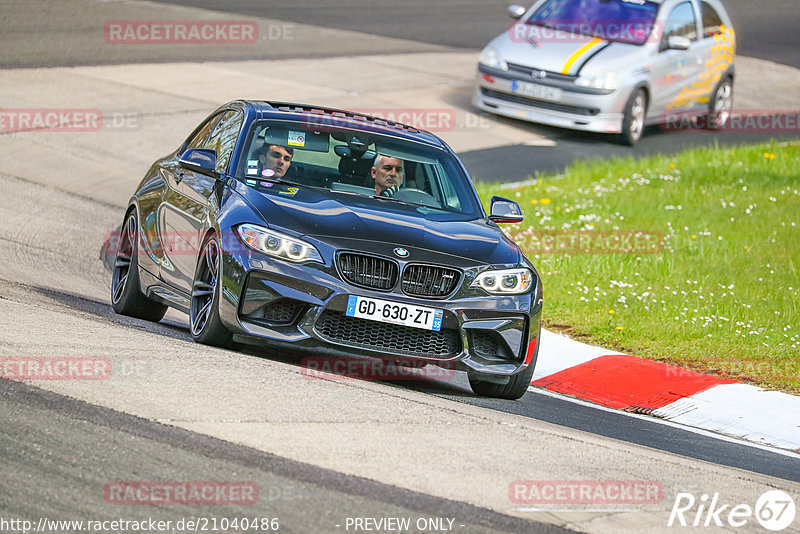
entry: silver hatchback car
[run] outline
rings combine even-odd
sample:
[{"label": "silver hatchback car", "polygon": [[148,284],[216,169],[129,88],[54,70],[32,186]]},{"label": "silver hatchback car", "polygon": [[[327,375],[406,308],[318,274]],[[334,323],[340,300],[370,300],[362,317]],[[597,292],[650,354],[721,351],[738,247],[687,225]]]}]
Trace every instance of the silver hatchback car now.
[{"label": "silver hatchback car", "polygon": [[491,41],[480,54],[474,105],[487,112],[560,127],[618,135],[623,144],[633,145],[640,139],[646,125],[673,122],[691,117],[693,127],[719,128],[729,120],[733,102],[735,35],[729,16],[719,0],[539,0],[529,9],[515,5],[509,7],[509,14],[514,20],[508,30]]}]

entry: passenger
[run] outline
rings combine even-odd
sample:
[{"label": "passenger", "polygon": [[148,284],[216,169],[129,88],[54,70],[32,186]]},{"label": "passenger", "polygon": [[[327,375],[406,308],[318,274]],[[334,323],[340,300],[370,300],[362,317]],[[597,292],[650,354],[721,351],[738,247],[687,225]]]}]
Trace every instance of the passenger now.
[{"label": "passenger", "polygon": [[397,192],[404,179],[404,164],[402,160],[394,157],[378,154],[375,159],[371,171],[371,177],[374,179],[376,195],[391,197]]},{"label": "passenger", "polygon": [[264,147],[259,151],[258,156],[260,166],[259,171],[260,176],[268,177],[268,170],[272,170],[275,174],[271,177],[282,178],[290,167],[294,152],[294,148],[277,145],[270,145]]}]

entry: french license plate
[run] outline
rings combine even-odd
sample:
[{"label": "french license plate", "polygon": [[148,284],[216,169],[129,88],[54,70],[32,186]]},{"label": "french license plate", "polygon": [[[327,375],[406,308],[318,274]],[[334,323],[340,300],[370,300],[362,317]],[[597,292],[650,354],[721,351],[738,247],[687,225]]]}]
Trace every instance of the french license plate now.
[{"label": "french license plate", "polygon": [[555,101],[561,100],[562,94],[562,89],[521,81],[515,81],[512,82],[511,88],[514,93],[541,99]]},{"label": "french license plate", "polygon": [[442,324],[443,310],[427,307],[416,306],[372,298],[350,295],[348,301],[346,315],[353,317],[429,330],[440,331]]}]

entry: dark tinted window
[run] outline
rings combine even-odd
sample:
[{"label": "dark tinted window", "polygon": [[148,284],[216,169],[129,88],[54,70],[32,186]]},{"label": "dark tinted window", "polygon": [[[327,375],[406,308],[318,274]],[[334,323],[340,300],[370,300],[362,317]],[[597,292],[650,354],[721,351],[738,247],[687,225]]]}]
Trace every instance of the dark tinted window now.
[{"label": "dark tinted window", "polygon": [[701,7],[703,27],[703,37],[706,38],[722,33],[722,29],[723,23],[718,13],[711,5],[706,2],[701,2]]},{"label": "dark tinted window", "polygon": [[224,113],[216,125],[211,135],[205,143],[203,148],[214,149],[217,153],[217,161],[216,170],[220,172],[226,172],[240,130],[242,119],[240,112],[231,110]]},{"label": "dark tinted window", "polygon": [[697,40],[697,26],[695,12],[690,2],[685,2],[675,7],[666,20],[664,31],[664,43],[670,36],[680,36],[685,37],[692,41]]},{"label": "dark tinted window", "polygon": [[[645,0],[548,0],[525,22],[530,25],[600,38],[605,40],[622,42],[640,45],[646,43],[652,31],[658,10],[658,4]],[[533,41],[537,41],[549,34],[532,30],[529,33]]]}]

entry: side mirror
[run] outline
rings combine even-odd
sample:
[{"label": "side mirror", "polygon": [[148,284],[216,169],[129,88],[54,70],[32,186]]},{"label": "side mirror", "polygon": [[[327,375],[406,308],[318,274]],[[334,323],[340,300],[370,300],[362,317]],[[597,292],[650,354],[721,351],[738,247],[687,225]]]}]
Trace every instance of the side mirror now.
[{"label": "side mirror", "polygon": [[183,153],[178,162],[180,166],[189,170],[213,177],[218,178],[219,174],[216,170],[216,166],[217,154],[215,150],[211,149],[188,149]]},{"label": "side mirror", "polygon": [[524,221],[524,216],[518,203],[498,196],[492,196],[491,203],[490,214],[489,219],[497,223],[518,223]]},{"label": "side mirror", "polygon": [[688,38],[681,36],[674,35],[667,38],[667,48],[677,50],[688,50],[691,44],[691,42]]},{"label": "side mirror", "polygon": [[520,5],[515,4],[508,6],[507,10],[509,17],[516,20],[520,19],[526,12],[526,8]]}]

